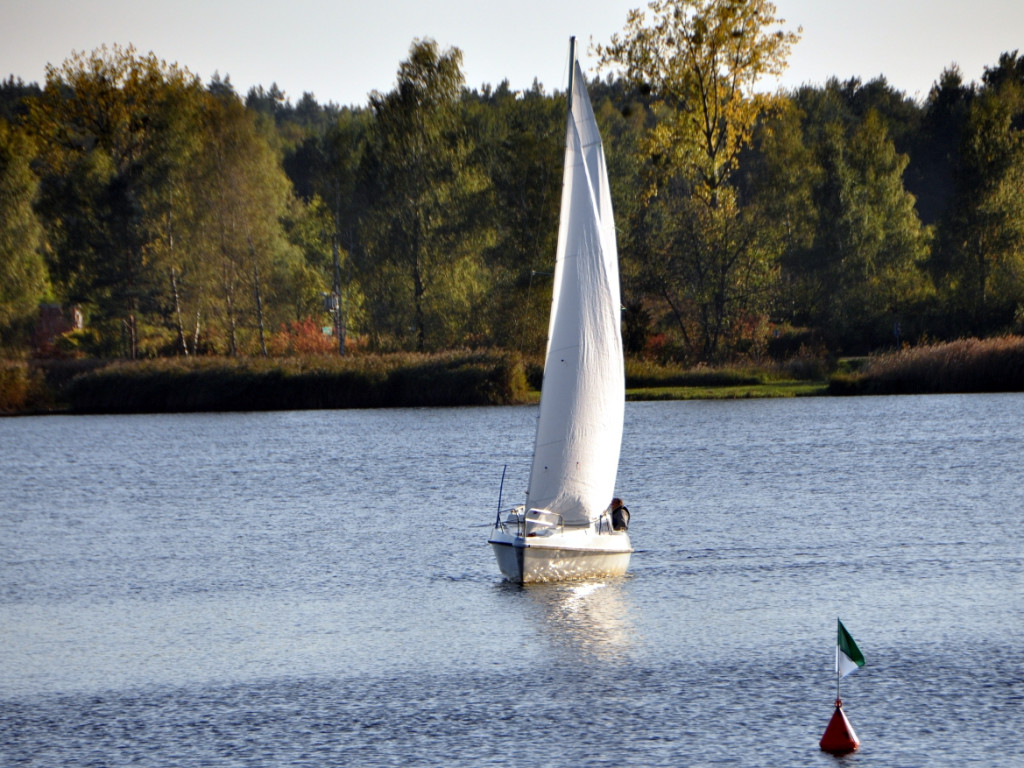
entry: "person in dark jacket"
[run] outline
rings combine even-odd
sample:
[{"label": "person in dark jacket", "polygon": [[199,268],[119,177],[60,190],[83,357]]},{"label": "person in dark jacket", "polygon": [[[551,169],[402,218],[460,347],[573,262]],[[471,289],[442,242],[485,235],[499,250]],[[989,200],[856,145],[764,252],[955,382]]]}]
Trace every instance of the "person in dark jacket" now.
[{"label": "person in dark jacket", "polygon": [[613,530],[618,531],[626,531],[628,528],[630,516],[629,510],[625,506],[621,498],[615,497],[611,503],[611,513]]}]

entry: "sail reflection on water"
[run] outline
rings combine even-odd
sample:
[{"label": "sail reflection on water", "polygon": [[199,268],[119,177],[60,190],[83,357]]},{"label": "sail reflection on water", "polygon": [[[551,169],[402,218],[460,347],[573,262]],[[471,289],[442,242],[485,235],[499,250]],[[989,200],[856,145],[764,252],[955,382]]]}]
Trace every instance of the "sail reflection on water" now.
[{"label": "sail reflection on water", "polygon": [[531,606],[541,610],[524,612],[532,615],[543,634],[553,645],[574,656],[584,655],[601,659],[611,658],[629,650],[636,638],[636,628],[630,617],[631,611],[628,599],[621,583],[611,580],[578,583],[574,584],[564,583],[537,585],[519,589]]}]

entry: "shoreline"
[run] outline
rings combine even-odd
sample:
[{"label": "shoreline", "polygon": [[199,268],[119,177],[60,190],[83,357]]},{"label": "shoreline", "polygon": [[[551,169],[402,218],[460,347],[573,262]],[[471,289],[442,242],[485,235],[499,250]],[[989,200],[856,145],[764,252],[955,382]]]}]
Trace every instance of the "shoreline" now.
[{"label": "shoreline", "polygon": [[[133,362],[80,359],[29,361],[0,360],[0,415],[171,413],[472,406],[528,404],[540,401],[541,366],[509,351],[462,351],[435,353],[403,353],[346,357],[267,358],[168,358]],[[643,361],[626,361],[626,401],[749,399],[800,397],[1024,392],[1024,337],[1009,336],[986,340],[968,339],[882,353],[866,358],[840,360],[832,372],[818,369],[798,377],[784,365],[716,369],[661,366]]]}]

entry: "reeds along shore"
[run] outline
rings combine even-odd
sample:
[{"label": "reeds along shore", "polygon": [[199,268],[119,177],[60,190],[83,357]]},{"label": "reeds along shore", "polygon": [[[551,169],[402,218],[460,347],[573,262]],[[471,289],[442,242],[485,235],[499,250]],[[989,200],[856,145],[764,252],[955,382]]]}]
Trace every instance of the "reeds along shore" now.
[{"label": "reeds along shore", "polygon": [[10,413],[60,411],[74,413],[142,413],[474,405],[505,404],[525,401],[528,395],[524,364],[518,355],[498,352],[455,352],[432,355],[404,354],[342,358],[328,357],[269,359],[182,358],[89,365],[82,361],[66,361],[35,367],[23,362],[0,365],[0,411]]},{"label": "reeds along shore", "polygon": [[1016,335],[990,339],[964,339],[951,342],[903,349],[873,356],[856,373],[832,375],[827,394],[840,395],[925,394],[938,393],[972,393],[1024,391],[1024,338]]},{"label": "reeds along shore", "polygon": [[[506,352],[451,352],[435,354],[358,355],[346,358],[315,356],[277,359],[177,358],[142,361],[56,360],[32,362],[0,362],[0,413],[13,414],[54,412],[79,413],[127,413],[481,405],[500,405],[536,401],[543,377],[542,362]],[[752,368],[687,368],[633,359],[626,364],[627,386],[635,390],[660,392],[658,400],[698,388],[701,392],[743,385],[759,385],[779,378],[780,371]],[[785,378],[793,378],[793,371],[781,371]],[[812,377],[823,383],[825,373]]]},{"label": "reeds along shore", "polygon": [[[47,413],[120,413],[490,405],[530,402],[541,383],[540,363],[528,363],[512,352],[464,352],[271,359],[180,358],[133,362],[111,362],[94,360],[0,361],[0,414]],[[857,371],[828,376],[827,395],[854,395],[1024,391],[1024,337],[1010,336],[986,340],[968,339],[883,353],[865,359]],[[809,378],[808,370],[739,368],[690,370],[630,360],[625,367],[629,389],[677,388],[681,397],[687,388],[714,389],[783,378]],[[813,379],[824,382],[827,374],[815,369]]]}]

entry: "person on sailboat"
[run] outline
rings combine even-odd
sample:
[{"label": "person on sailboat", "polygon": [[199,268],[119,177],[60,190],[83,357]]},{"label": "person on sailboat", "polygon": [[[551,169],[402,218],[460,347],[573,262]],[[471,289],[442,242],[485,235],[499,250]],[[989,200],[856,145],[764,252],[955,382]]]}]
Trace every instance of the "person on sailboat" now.
[{"label": "person on sailboat", "polygon": [[621,498],[613,498],[610,506],[611,510],[613,531],[627,531],[630,517],[629,510],[625,506]]}]

